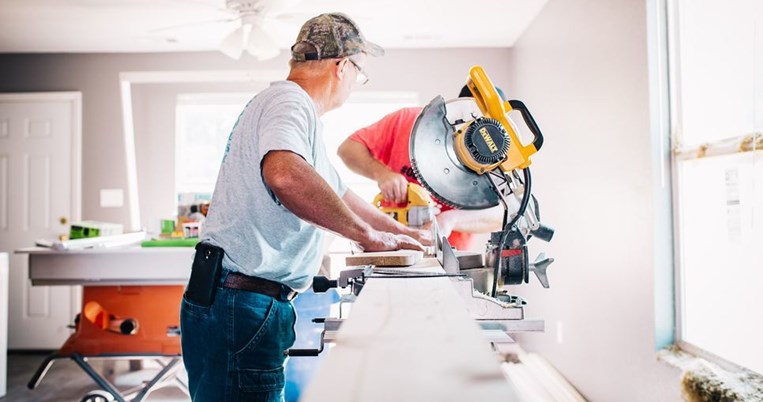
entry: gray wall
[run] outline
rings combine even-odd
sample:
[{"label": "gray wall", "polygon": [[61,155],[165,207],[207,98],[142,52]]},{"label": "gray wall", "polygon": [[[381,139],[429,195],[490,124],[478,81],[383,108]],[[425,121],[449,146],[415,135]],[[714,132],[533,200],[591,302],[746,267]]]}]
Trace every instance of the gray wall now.
[{"label": "gray wall", "polygon": [[[149,54],[40,54],[0,55],[0,92],[53,91],[83,91],[83,218],[129,224],[129,216],[119,83],[119,73],[129,71],[269,70],[286,68],[287,56],[283,54],[274,60],[258,62],[250,57],[235,61],[215,52],[203,53]],[[508,80],[508,49],[396,50],[392,49],[382,58],[370,60],[367,67],[372,81],[361,90],[417,91],[427,100],[439,93],[454,98],[465,81],[470,65],[482,64],[497,84]],[[161,151],[174,149],[174,112],[162,115],[159,111],[169,112],[174,94],[172,86],[150,85],[150,89],[136,87],[135,98],[147,101],[135,103],[135,114],[145,116],[147,120],[135,121],[140,203],[143,209],[164,211],[168,199],[167,189],[175,183],[171,170],[154,168],[161,165],[174,166],[174,156]],[[120,188],[125,190],[125,206],[121,208],[100,208],[99,191],[105,188]],[[199,91],[221,89],[230,91],[230,85],[198,84]],[[241,83],[242,90],[246,90],[247,84]]]},{"label": "gray wall", "polygon": [[549,270],[551,289],[543,289],[532,277],[531,284],[514,290],[529,299],[529,315],[546,319],[546,333],[520,336],[523,347],[547,357],[590,401],[680,401],[678,371],[656,360],[654,304],[652,174],[645,0],[551,0],[511,51],[510,96],[525,100],[545,135],[545,146],[533,159],[534,191],[540,199],[543,220],[557,229],[555,238],[548,246],[534,239],[530,244],[532,252],[547,249],[556,260]]}]

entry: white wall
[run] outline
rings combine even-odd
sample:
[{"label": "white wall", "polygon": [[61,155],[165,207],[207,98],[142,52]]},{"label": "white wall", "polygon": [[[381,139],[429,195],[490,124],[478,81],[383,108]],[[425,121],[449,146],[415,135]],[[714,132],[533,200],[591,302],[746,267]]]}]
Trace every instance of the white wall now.
[{"label": "white wall", "polygon": [[545,135],[545,147],[533,158],[534,190],[540,201],[543,220],[557,229],[555,239],[547,246],[534,239],[530,244],[532,252],[547,249],[556,260],[549,272],[551,289],[542,289],[532,277],[531,284],[516,288],[514,292],[529,298],[528,315],[546,319],[546,333],[520,336],[522,346],[545,356],[591,401],[680,401],[678,370],[656,361],[654,304],[652,174],[645,0],[550,0],[512,50],[511,87],[507,88],[508,96],[525,101]]}]

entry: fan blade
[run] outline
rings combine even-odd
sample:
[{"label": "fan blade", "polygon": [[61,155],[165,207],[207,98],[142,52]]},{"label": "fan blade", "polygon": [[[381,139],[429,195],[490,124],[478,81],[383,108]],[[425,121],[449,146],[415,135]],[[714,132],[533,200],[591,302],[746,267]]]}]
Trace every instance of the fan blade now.
[{"label": "fan blade", "polygon": [[252,25],[247,46],[246,49],[248,53],[260,60],[272,59],[280,54],[280,50],[273,39],[260,27],[256,25]]},{"label": "fan blade", "polygon": [[219,48],[221,52],[227,56],[237,60],[241,57],[245,45],[244,41],[246,34],[244,26],[241,26],[225,37],[221,43]]}]

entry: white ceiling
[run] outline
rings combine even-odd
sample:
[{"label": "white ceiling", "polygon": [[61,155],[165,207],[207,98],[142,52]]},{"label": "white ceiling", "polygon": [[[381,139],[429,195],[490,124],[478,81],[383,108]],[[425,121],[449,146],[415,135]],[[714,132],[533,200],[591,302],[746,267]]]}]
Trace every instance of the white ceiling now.
[{"label": "white ceiling", "polygon": [[[226,34],[238,27],[239,22],[196,23],[232,18],[237,15],[225,9],[225,0],[0,0],[0,53],[39,52],[159,52],[216,50]],[[387,48],[500,47],[511,47],[548,0],[265,0],[285,10],[280,11],[270,8],[262,26],[275,40],[281,49],[288,49],[293,42],[301,23],[310,17],[324,12],[341,11],[354,18],[367,38]]]}]

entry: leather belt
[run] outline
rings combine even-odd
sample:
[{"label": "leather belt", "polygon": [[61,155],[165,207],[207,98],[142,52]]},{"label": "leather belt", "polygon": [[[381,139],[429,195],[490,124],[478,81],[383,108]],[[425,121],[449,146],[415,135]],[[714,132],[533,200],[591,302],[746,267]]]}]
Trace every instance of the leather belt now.
[{"label": "leather belt", "polygon": [[256,277],[250,276],[235,272],[230,272],[226,277],[223,283],[223,287],[253,292],[262,294],[284,301],[291,301],[297,296],[297,292],[287,286],[274,281]]}]

